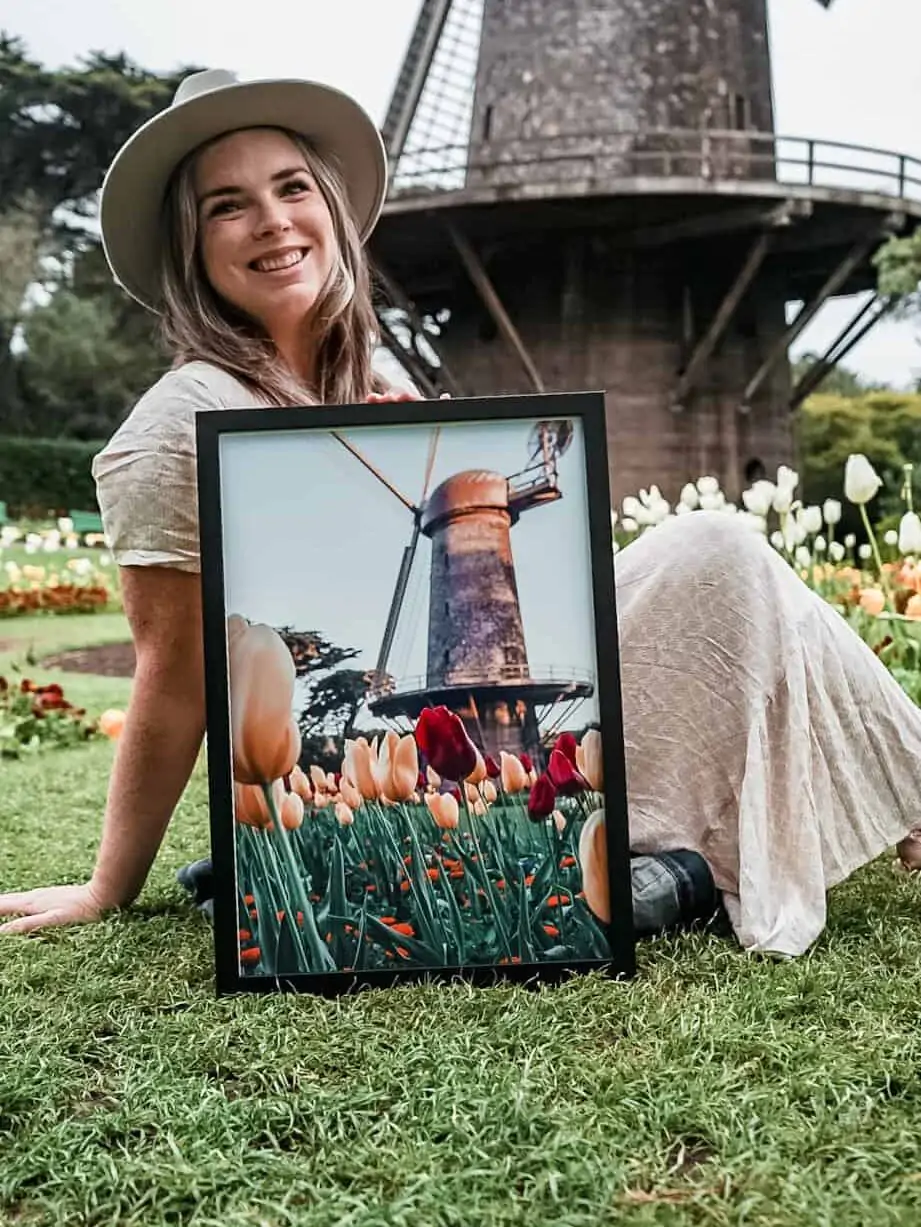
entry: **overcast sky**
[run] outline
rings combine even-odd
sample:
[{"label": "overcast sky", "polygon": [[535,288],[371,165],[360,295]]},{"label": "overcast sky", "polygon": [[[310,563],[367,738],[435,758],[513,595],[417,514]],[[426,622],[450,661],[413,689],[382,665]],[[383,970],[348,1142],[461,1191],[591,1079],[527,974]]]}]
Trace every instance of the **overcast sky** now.
[{"label": "overcast sky", "polygon": [[[148,69],[168,70],[186,62],[225,67],[246,78],[289,74],[323,80],[353,93],[380,123],[419,5],[419,0],[281,0],[261,5],[235,5],[223,0],[81,0],[81,4],[63,4],[58,0],[0,0],[0,29],[23,38],[32,54],[53,68],[74,61],[89,50],[125,51]],[[902,151],[921,158],[921,0],[837,0],[829,12],[814,0],[769,0],[778,131],[790,135],[809,135]],[[921,373],[921,339],[918,325],[881,324],[848,358],[849,365],[877,378],[903,384]],[[805,334],[799,348],[817,349],[830,343],[855,306],[841,300],[827,308]]]}]

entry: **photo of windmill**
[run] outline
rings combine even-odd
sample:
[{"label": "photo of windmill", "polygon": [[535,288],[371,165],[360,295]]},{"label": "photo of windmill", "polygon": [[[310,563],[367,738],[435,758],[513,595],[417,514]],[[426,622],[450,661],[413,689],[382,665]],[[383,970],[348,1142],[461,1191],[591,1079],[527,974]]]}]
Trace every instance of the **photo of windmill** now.
[{"label": "photo of windmill", "polygon": [[[232,827],[217,824],[218,840],[233,831],[235,957],[240,977],[348,974],[609,964],[618,941],[632,941],[628,870],[612,889],[599,700],[592,538],[584,424],[579,418],[518,418],[327,429],[234,431],[220,437],[223,604],[226,638],[233,809]],[[625,788],[622,830],[614,841],[626,847]],[[602,528],[610,558],[607,501]],[[612,920],[624,928],[612,943]]]}]

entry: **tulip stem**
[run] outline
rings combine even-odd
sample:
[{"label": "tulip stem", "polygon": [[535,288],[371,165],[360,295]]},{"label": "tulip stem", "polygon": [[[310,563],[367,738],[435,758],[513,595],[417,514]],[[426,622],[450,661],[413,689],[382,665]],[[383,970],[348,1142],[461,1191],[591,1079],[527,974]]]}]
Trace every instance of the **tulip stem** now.
[{"label": "tulip stem", "polygon": [[876,537],[869,520],[865,504],[861,502],[860,507],[861,517],[866,530],[879,574],[880,583],[888,603],[892,605],[893,613],[895,609],[891,593],[885,573]]},{"label": "tulip stem", "polygon": [[[263,791],[273,823],[273,831],[289,870],[289,886],[304,917],[304,934],[298,928],[296,912],[292,917],[290,906],[287,911],[287,917],[294,940],[305,966],[310,969],[310,962],[303,940],[306,936],[317,964],[312,970],[319,972],[337,969],[335,962],[317,930],[314,912],[305,892],[301,875],[288,840],[288,833],[281,822],[274,801],[271,785],[263,784]],[[276,848],[270,844],[273,853]]]},{"label": "tulip stem", "polygon": [[464,788],[461,793],[468,826],[477,855],[480,875],[483,882],[485,891],[492,907],[497,929],[504,945],[507,957],[511,960],[513,956],[512,946],[502,918],[499,901],[488,873],[472,815]]}]

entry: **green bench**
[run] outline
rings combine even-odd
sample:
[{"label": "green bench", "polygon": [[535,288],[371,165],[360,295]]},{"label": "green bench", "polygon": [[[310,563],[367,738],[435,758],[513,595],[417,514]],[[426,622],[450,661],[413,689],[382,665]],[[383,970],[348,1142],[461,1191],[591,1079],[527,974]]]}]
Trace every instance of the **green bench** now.
[{"label": "green bench", "polygon": [[68,515],[73,523],[73,532],[80,535],[91,533],[103,533],[102,519],[98,513],[74,510],[69,510]]}]

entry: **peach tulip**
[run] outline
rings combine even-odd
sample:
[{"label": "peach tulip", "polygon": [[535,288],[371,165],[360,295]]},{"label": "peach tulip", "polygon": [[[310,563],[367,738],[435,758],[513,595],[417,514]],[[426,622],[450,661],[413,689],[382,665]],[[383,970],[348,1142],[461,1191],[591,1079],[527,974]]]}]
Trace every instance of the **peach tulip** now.
[{"label": "peach tulip", "polygon": [[468,784],[476,786],[480,784],[487,779],[487,770],[484,758],[478,749],[476,751],[476,763],[472,772],[466,778]]},{"label": "peach tulip", "polygon": [[405,802],[411,798],[417,784],[419,772],[418,753],[415,738],[411,735],[399,736],[395,731],[388,731],[380,748],[375,774],[377,783],[383,798],[393,802]]},{"label": "peach tulip", "polygon": [[343,773],[354,785],[365,800],[376,800],[380,794],[375,774],[377,763],[377,753],[363,736],[355,740],[346,740]]},{"label": "peach tulip", "polygon": [[471,805],[474,805],[481,800],[480,792],[473,784],[468,782],[465,786],[465,789],[467,800]]},{"label": "peach tulip", "polygon": [[348,777],[344,774],[340,780],[340,799],[354,811],[362,805],[363,801],[363,797]]},{"label": "peach tulip", "polygon": [[[243,824],[257,828],[269,828],[272,824],[272,818],[262,786],[242,784],[234,781],[234,814],[237,821]],[[281,780],[276,780],[271,787],[272,799],[277,813],[281,810],[285,797],[284,789]]]},{"label": "peach tulip", "polygon": [[529,782],[529,775],[522,763],[517,757],[502,750],[500,754],[500,771],[503,790],[507,793],[512,794],[521,792],[528,788]]},{"label": "peach tulip", "polygon": [[354,820],[354,814],[352,810],[344,801],[336,802],[335,811],[335,816],[338,823],[342,826],[348,826],[353,824]]},{"label": "peach tulip", "polygon": [[911,619],[921,619],[921,595],[916,593],[909,598],[905,610],[906,616]]},{"label": "peach tulip", "polygon": [[878,588],[865,588],[860,591],[860,606],[864,611],[872,616],[877,616],[882,613],[885,607],[885,594]]},{"label": "peach tulip", "polygon": [[295,668],[289,651],[280,636],[270,627],[260,624],[249,624],[236,614],[228,618],[228,632],[231,722],[234,778],[240,783],[251,785],[271,782],[290,773],[297,762],[301,746],[300,734],[291,712],[294,692]]},{"label": "peach tulip", "polygon": [[459,804],[453,795],[447,794],[432,793],[427,795],[425,800],[436,825],[439,829],[446,830],[457,829],[459,822]]},{"label": "peach tulip", "polygon": [[285,795],[280,811],[280,818],[282,826],[289,831],[297,830],[302,824],[304,817],[305,809],[304,802],[298,794],[293,792]]},{"label": "peach tulip", "polygon": [[309,780],[307,776],[299,766],[295,765],[290,775],[290,782],[292,790],[305,804],[309,804],[313,798],[313,791]]},{"label": "peach tulip", "polygon": [[100,717],[98,722],[100,731],[106,736],[113,740],[117,740],[121,735],[126,719],[126,713],[120,709],[107,709]]},{"label": "peach tulip", "polygon": [[310,780],[316,793],[325,793],[327,790],[327,775],[318,765],[312,764],[309,769]]},{"label": "peach tulip", "polygon": [[576,765],[579,771],[594,792],[603,792],[603,765],[601,732],[596,729],[590,729],[583,736],[581,743],[576,750]]},{"label": "peach tulip", "polygon": [[427,782],[431,787],[436,789],[440,788],[442,782],[441,778],[429,765],[426,770],[426,778]]},{"label": "peach tulip", "polygon": [[586,902],[591,911],[605,923],[610,923],[611,917],[606,840],[605,815],[603,810],[595,810],[584,824],[579,840],[578,857],[581,869],[583,890]]},{"label": "peach tulip", "polygon": [[498,793],[495,785],[491,779],[487,779],[482,786],[482,795],[485,802],[491,805],[497,800]]}]

